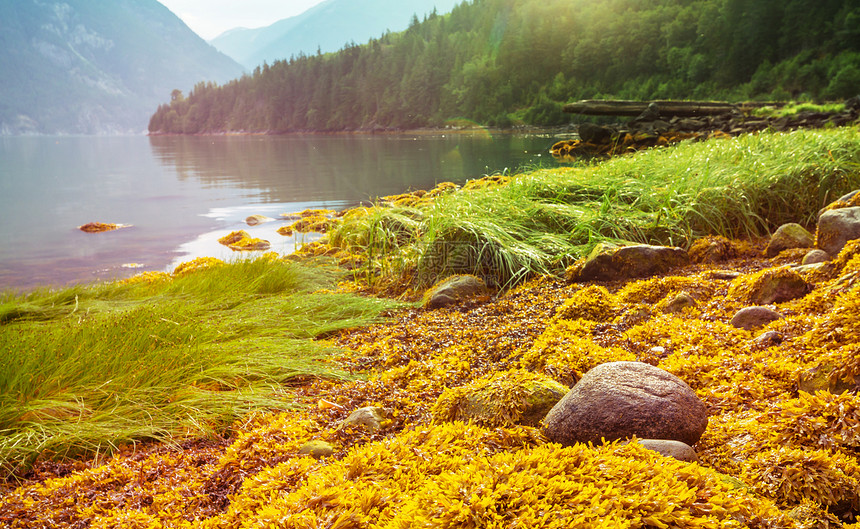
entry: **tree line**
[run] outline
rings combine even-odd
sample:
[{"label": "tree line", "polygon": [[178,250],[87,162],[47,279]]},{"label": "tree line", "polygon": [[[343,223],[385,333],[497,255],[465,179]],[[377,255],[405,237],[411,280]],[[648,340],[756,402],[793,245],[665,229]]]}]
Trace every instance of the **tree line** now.
[{"label": "tree line", "polygon": [[148,124],[151,133],[180,133],[330,131],[441,127],[455,118],[495,127],[562,124],[570,119],[561,110],[563,103],[586,98],[659,99],[839,99],[860,94],[860,8],[855,0],[535,0],[466,0],[449,14],[414,17],[407,31],[386,34],[363,45],[349,44],[337,53],[303,55],[257,67],[253,73],[219,86],[212,83],[199,83],[186,96],[174,90],[170,102],[160,105]]}]

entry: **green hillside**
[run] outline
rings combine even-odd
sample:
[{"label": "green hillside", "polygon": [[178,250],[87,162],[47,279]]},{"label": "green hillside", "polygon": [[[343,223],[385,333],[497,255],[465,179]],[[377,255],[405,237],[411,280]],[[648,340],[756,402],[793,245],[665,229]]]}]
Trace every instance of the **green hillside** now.
[{"label": "green hillside", "polygon": [[349,46],[337,53],[302,56],[256,69],[253,74],[220,86],[199,84],[188,97],[161,106],[150,121],[150,132],[189,133],[226,131],[265,131],[338,130],[440,126],[452,118],[466,118],[488,126],[508,126],[518,123],[549,125],[567,121],[560,104],[580,98],[613,97],[625,98],[838,99],[860,93],[860,8],[854,0],[604,0],[470,0],[456,7],[450,14],[417,20],[403,33],[388,34],[363,46]]},{"label": "green hillside", "polygon": [[154,0],[67,0],[63,2],[39,2],[29,0],[0,2],[0,134],[39,133],[119,133],[144,131],[153,108],[176,88],[187,89],[204,80],[223,82],[242,74],[242,67],[204,42],[166,8]]}]

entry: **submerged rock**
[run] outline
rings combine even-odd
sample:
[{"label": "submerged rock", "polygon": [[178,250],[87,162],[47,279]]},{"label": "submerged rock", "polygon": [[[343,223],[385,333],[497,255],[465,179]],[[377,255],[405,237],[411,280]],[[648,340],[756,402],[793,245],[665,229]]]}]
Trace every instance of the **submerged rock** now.
[{"label": "submerged rock", "polygon": [[593,443],[632,437],[676,440],[692,445],[698,441],[708,424],[708,417],[705,405],[688,385],[673,374],[645,363],[624,361],[601,364],[587,372],[583,377],[545,417],[543,431],[550,440],[568,446],[578,442]]},{"label": "submerged rock", "polygon": [[96,222],[92,222],[85,224],[78,227],[79,230],[88,233],[99,233],[103,232],[116,230],[121,228],[130,227],[130,225]]},{"label": "submerged rock", "polygon": [[250,226],[254,226],[262,223],[269,222],[275,220],[273,218],[258,214],[249,216],[245,220],[246,224]]}]

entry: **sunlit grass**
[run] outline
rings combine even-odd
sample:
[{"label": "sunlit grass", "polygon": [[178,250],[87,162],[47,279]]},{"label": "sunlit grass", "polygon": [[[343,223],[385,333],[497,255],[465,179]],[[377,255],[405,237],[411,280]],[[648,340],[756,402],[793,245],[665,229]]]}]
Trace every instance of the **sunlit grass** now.
[{"label": "sunlit grass", "polygon": [[[508,184],[445,194],[435,199],[431,205],[412,209],[382,208],[375,210],[372,219],[346,220],[331,239],[340,246],[371,253],[366,272],[380,280],[424,286],[449,273],[474,273],[502,286],[513,284],[530,275],[558,271],[571,261],[588,254],[598,243],[620,241],[688,247],[698,236],[721,235],[732,238],[764,236],[785,222],[797,222],[813,228],[818,210],[844,193],[860,187],[860,134],[854,127],[841,129],[752,134],[730,139],[680,143],[674,147],[644,151],[585,167],[543,169],[518,175]],[[408,213],[409,224],[398,220]]]},{"label": "sunlit grass", "polygon": [[146,440],[169,441],[189,435],[217,433],[243,414],[259,409],[287,409],[299,404],[289,390],[292,384],[315,377],[342,379],[349,375],[326,361],[333,350],[311,339],[333,331],[377,321],[394,303],[319,290],[333,285],[336,276],[324,269],[262,258],[203,269],[165,281],[102,284],[0,296],[0,465],[6,472],[23,469],[37,457],[87,456],[110,452],[122,444]]}]

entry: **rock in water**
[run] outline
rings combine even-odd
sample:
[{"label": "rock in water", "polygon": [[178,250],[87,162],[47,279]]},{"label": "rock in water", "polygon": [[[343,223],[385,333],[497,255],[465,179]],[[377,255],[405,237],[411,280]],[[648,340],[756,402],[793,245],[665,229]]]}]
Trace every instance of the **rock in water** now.
[{"label": "rock in water", "polygon": [[550,411],[544,420],[544,433],[552,441],[568,446],[580,442],[600,443],[602,439],[611,440],[633,437],[676,440],[691,445],[698,441],[708,424],[708,415],[704,404],[687,384],[669,372],[641,362],[609,362],[591,369]]}]

